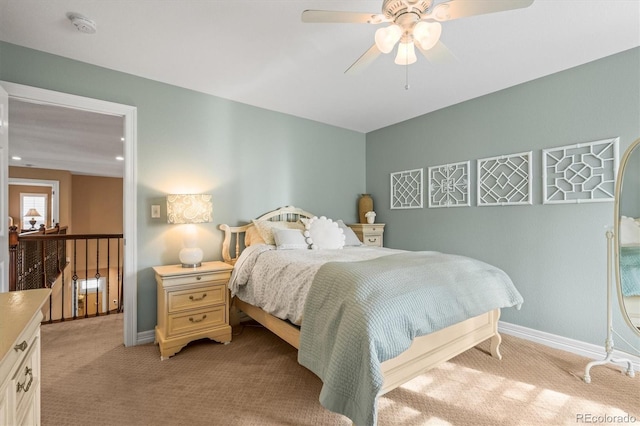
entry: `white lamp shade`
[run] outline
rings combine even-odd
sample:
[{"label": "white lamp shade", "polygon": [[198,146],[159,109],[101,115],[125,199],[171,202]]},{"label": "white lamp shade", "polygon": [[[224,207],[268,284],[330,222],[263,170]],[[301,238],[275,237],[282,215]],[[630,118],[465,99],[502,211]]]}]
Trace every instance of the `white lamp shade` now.
[{"label": "white lamp shade", "polygon": [[424,50],[428,50],[434,47],[439,40],[441,35],[442,29],[442,25],[438,22],[429,22],[421,21],[416,24],[413,30],[413,35],[414,41],[418,43],[420,47]]},{"label": "white lamp shade", "polygon": [[376,31],[375,36],[375,44],[379,51],[385,54],[391,52],[395,44],[399,41],[402,36],[403,31],[402,31],[401,27],[396,24],[394,24],[387,27],[381,28]]},{"label": "white lamp shade", "polygon": [[397,55],[395,59],[395,63],[399,65],[407,65],[415,63],[417,59],[415,52],[415,47],[413,41],[408,43],[399,43],[398,48]]}]

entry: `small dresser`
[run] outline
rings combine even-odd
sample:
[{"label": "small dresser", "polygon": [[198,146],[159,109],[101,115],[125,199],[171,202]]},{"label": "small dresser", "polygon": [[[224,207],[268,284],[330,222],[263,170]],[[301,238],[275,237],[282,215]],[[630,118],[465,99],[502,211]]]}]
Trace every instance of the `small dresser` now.
[{"label": "small dresser", "polygon": [[0,425],[40,425],[40,361],[41,357],[40,334],[40,323],[43,319],[42,308],[52,292],[48,289],[30,290],[5,293],[0,293]]},{"label": "small dresser", "polygon": [[348,226],[354,231],[357,236],[365,245],[372,246],[383,247],[383,234],[385,225],[384,223],[364,224],[358,223],[360,224],[349,224]]},{"label": "small dresser", "polygon": [[231,340],[231,328],[229,324],[229,293],[227,287],[233,266],[219,261],[203,262],[201,267],[193,268],[184,268],[180,265],[158,266],[154,268],[157,287],[157,325],[155,329],[155,342],[159,345],[161,360],[167,359],[178,352],[191,341],[206,338],[228,344]]}]

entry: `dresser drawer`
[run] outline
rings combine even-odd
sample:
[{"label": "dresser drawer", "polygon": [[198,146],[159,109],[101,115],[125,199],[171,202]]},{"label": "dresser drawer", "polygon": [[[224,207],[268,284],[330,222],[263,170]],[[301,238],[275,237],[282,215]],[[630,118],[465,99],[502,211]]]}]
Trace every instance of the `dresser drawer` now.
[{"label": "dresser drawer", "polygon": [[17,418],[22,418],[27,407],[39,388],[39,351],[37,347],[39,340],[35,339],[30,346],[26,353],[23,361],[16,371],[13,377],[13,385],[12,387],[15,392],[15,406],[17,407],[16,414]]},{"label": "dresser drawer", "polygon": [[192,289],[168,292],[168,312],[172,313],[187,309],[195,309],[225,303],[226,284],[218,284]]},{"label": "dresser drawer", "polygon": [[220,305],[208,309],[204,309],[180,313],[170,314],[168,317],[167,337],[188,333],[204,329],[208,329],[227,324],[227,310],[226,305]]},{"label": "dresser drawer", "polygon": [[363,239],[364,244],[370,246],[378,246],[382,247],[383,243],[382,245],[383,237],[380,235],[365,235]]},{"label": "dresser drawer", "polygon": [[220,271],[220,272],[197,274],[193,274],[177,276],[164,277],[163,282],[164,287],[168,288],[176,286],[181,286],[193,284],[203,284],[207,283],[220,284],[227,284],[229,279],[229,272],[225,271]]},{"label": "dresser drawer", "polygon": [[382,235],[384,227],[382,226],[370,225],[366,227],[364,231],[367,234],[373,234]]}]

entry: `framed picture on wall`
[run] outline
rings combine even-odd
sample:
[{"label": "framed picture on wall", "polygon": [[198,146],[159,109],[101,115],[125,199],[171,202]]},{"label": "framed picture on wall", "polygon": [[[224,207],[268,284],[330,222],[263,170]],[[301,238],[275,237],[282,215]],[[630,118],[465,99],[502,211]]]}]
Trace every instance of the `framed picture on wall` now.
[{"label": "framed picture on wall", "polygon": [[614,201],[615,183],[618,166],[618,152],[619,138],[608,139],[547,149],[542,150],[543,188],[543,204],[573,203]]},{"label": "framed picture on wall", "polygon": [[470,206],[469,161],[457,163],[428,167],[428,208],[451,207],[461,207]]},{"label": "framed picture on wall", "polygon": [[391,192],[390,197],[391,202],[390,209],[400,209],[423,208],[423,171],[421,167],[420,169],[406,170],[407,171],[395,172],[390,174],[390,188]]},{"label": "framed picture on wall", "polygon": [[478,206],[494,206],[527,205],[532,204],[532,151],[481,159],[477,160],[477,186]]}]

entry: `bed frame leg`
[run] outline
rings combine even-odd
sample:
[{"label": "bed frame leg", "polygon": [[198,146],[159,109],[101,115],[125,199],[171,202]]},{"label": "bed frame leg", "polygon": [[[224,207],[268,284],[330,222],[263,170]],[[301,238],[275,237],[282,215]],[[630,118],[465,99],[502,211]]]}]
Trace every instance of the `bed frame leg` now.
[{"label": "bed frame leg", "polygon": [[502,339],[500,334],[496,333],[491,339],[491,355],[499,360],[503,359],[499,349],[499,347]]}]

